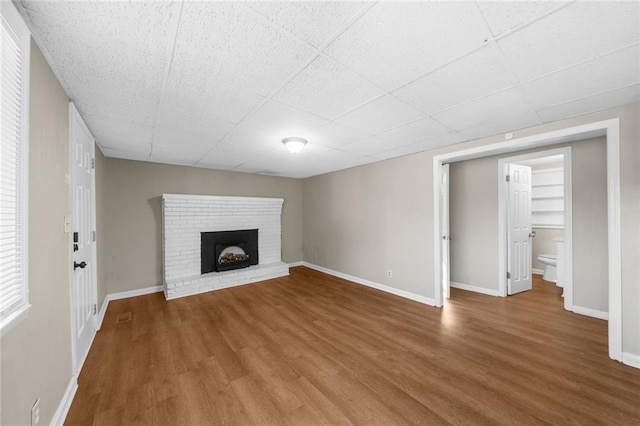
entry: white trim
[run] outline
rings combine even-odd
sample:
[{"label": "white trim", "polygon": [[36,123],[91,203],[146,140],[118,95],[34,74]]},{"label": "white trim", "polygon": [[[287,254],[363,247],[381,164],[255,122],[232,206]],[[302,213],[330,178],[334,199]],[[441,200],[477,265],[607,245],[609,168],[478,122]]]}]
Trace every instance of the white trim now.
[{"label": "white trim", "polygon": [[402,290],[382,284],[340,272],[317,265],[306,262],[303,262],[303,266],[340,278],[362,285],[366,286],[388,293],[408,299],[431,306],[435,306],[434,300],[430,298]]},{"label": "white trim", "polygon": [[609,342],[609,355],[611,359],[622,360],[622,329],[623,325],[622,308],[622,266],[621,229],[620,212],[621,208],[620,191],[620,141],[619,118],[610,120],[607,129],[607,189],[608,211],[608,262],[609,284],[609,322],[608,326]]},{"label": "white trim", "polygon": [[54,414],[50,423],[51,426],[62,426],[64,423],[70,407],[73,401],[75,395],[78,388],[77,380],[77,376],[75,374],[71,379],[61,400]]},{"label": "white trim", "polygon": [[622,357],[622,281],[620,215],[620,122],[619,118],[605,120],[561,129],[506,141],[488,144],[434,156],[433,161],[433,186],[432,190],[434,222],[433,234],[434,254],[434,299],[436,306],[442,306],[442,289],[440,283],[442,255],[438,238],[441,220],[439,211],[440,207],[439,185],[441,165],[446,163],[510,152],[520,151],[528,148],[539,147],[596,137],[606,135],[607,147],[608,238],[609,304],[609,330],[608,337],[609,357],[619,361]]},{"label": "white trim", "polygon": [[268,202],[279,202],[280,204],[284,203],[284,199],[282,198],[253,197],[231,196],[221,196],[201,195],[179,194],[162,194],[162,200],[191,200],[214,201],[248,202],[252,204]]},{"label": "white trim", "polygon": [[304,264],[304,262],[302,261],[299,261],[295,262],[289,263],[289,267],[294,267],[303,266]]},{"label": "white trim", "polygon": [[27,305],[22,305],[19,309],[15,310],[12,314],[5,318],[0,328],[0,337],[3,337],[5,335],[16,326],[28,317],[29,310],[31,306],[30,304],[25,304]]},{"label": "white trim", "polygon": [[133,290],[115,293],[110,294],[106,297],[109,301],[122,299],[139,296],[161,292],[165,291],[163,286],[152,286],[154,287],[149,287]]},{"label": "white trim", "polygon": [[450,281],[450,287],[468,291],[482,294],[486,295],[499,297],[500,295],[498,290],[494,289],[490,289],[467,284]]},{"label": "white trim", "polygon": [[[556,168],[538,169],[533,169],[532,167],[532,174],[554,173],[556,172],[563,171],[564,167],[554,167]],[[527,165],[529,164],[525,164],[523,165]]]},{"label": "white trim", "polygon": [[623,352],[622,355],[622,362],[627,365],[636,368],[640,369],[640,355],[635,354],[627,352]]},{"label": "white trim", "polygon": [[96,331],[101,329],[102,324],[104,319],[109,302],[109,297],[107,294],[104,299],[100,310],[96,318]]},{"label": "white trim", "polygon": [[532,275],[533,274],[544,275],[544,271],[545,272],[543,269],[533,268],[531,270]]},{"label": "white trim", "polygon": [[608,320],[610,315],[606,312],[574,305],[573,306],[572,312],[582,315],[588,316],[599,319],[604,320]]}]

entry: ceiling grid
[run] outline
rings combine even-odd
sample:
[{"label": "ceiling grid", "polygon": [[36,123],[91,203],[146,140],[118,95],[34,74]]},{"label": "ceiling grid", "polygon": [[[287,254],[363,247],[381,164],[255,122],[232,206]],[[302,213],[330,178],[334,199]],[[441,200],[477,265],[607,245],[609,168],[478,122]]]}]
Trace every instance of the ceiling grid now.
[{"label": "ceiling grid", "polygon": [[[18,5],[48,61],[108,157],[286,176],[301,178],[471,140],[594,111],[640,101],[640,4],[634,1],[500,2],[336,2],[195,2],[191,1],[129,2],[48,2],[21,0]],[[304,150],[295,156],[284,149],[281,140],[294,135],[309,140]]]}]

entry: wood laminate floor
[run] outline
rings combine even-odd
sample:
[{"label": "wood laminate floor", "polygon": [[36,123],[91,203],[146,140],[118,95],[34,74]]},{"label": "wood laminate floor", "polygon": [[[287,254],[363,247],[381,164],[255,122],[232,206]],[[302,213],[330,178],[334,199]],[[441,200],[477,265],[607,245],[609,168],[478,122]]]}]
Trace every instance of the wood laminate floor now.
[{"label": "wood laminate floor", "polygon": [[[607,353],[607,322],[563,311],[559,288],[536,278],[533,291],[506,298],[491,297],[452,288],[452,297],[441,310],[361,286],[299,266],[287,277],[165,302],[161,293],[111,302],[79,378],[79,387],[65,424],[74,425],[126,425],[289,424],[293,425],[498,424],[598,424],[617,425],[640,424],[640,371],[609,359]],[[131,312],[131,321],[117,323],[117,319]]]}]

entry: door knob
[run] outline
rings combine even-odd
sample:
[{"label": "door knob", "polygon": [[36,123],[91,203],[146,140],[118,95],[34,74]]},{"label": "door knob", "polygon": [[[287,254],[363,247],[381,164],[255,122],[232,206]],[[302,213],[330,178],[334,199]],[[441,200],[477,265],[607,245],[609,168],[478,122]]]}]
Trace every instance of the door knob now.
[{"label": "door knob", "polygon": [[84,269],[87,265],[88,264],[84,261],[83,261],[80,263],[78,263],[74,261],[74,270],[78,268]]},{"label": "door knob", "polygon": [[533,231],[529,233],[529,237],[535,237],[536,235],[536,231]]}]

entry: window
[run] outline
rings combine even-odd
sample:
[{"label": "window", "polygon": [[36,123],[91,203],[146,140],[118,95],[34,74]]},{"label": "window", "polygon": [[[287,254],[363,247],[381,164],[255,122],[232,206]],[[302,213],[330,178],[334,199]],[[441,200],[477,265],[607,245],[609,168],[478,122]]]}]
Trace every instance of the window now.
[{"label": "window", "polygon": [[1,54],[0,75],[0,93],[1,97],[0,118],[1,143],[0,148],[0,328],[2,336],[14,325],[25,317],[29,307],[28,296],[27,230],[28,220],[27,204],[28,194],[27,168],[28,164],[28,115],[30,34],[24,22],[12,3],[1,1],[2,29],[0,35]]}]

